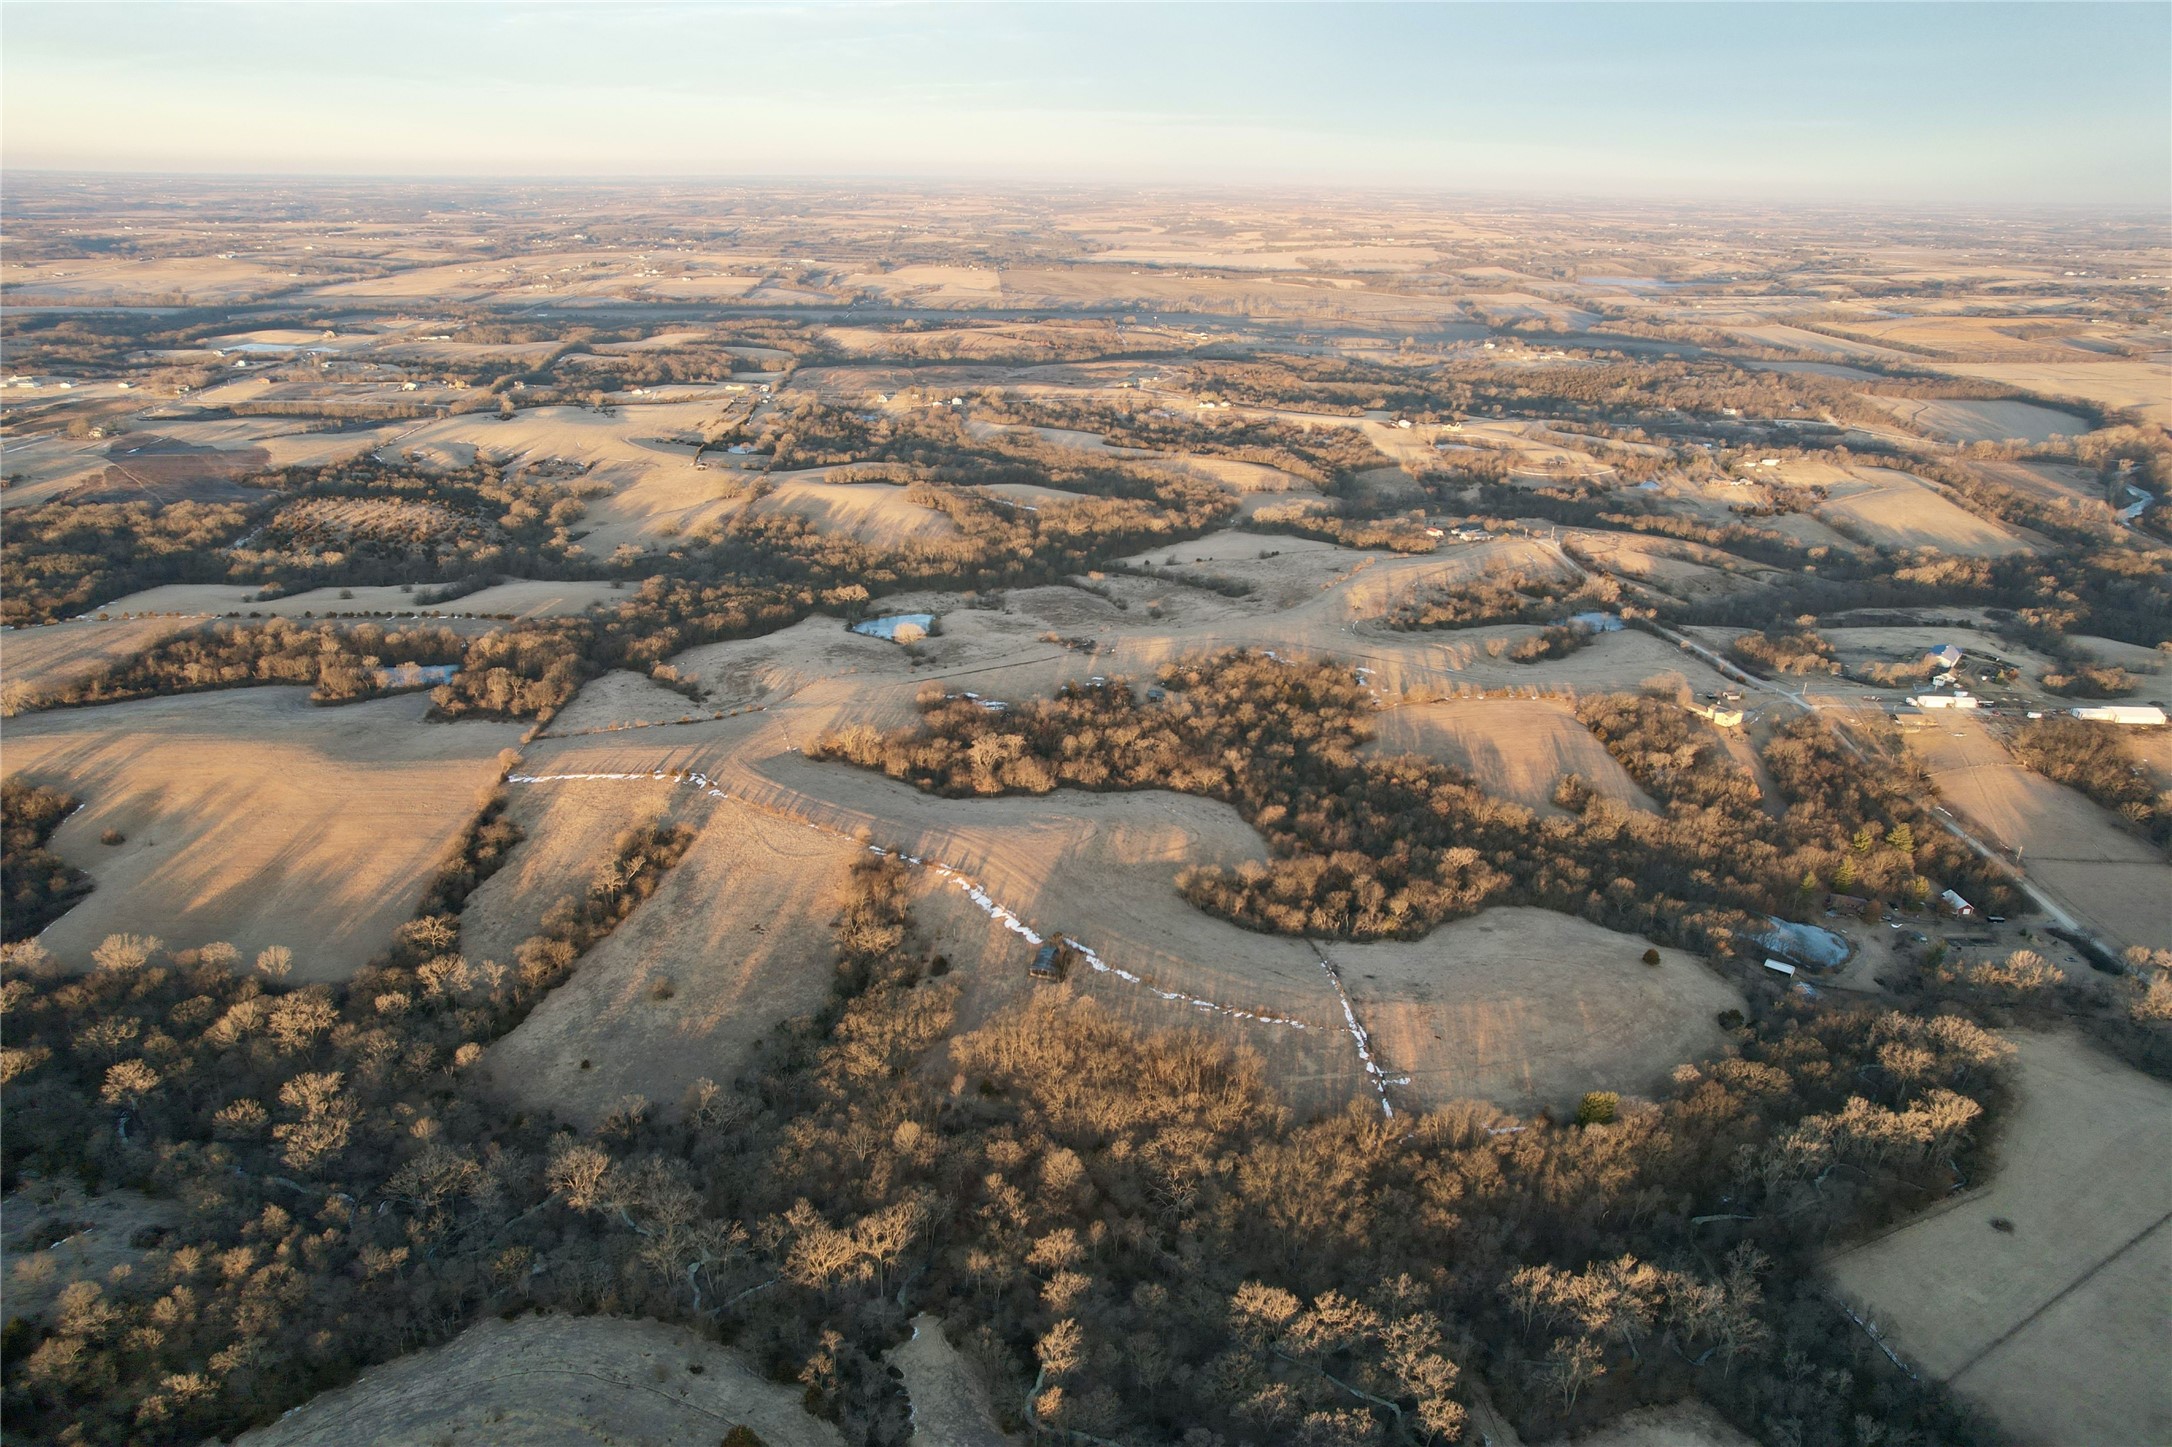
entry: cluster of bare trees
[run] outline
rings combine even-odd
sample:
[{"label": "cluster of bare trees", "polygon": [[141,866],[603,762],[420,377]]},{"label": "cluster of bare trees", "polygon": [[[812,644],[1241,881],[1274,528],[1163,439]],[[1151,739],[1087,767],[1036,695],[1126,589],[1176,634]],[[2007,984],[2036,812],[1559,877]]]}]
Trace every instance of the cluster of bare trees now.
[{"label": "cluster of bare trees", "polygon": [[1777,819],[1767,812],[1757,778],[1730,760],[1718,737],[1671,701],[1622,694],[1583,700],[1578,717],[1668,810],[1659,818],[1613,804],[1572,779],[1558,799],[1576,819],[1543,823],[1522,807],[1488,797],[1459,772],[1429,759],[1362,757],[1371,698],[1347,670],[1235,653],[1162,669],[1165,703],[1143,701],[1121,680],[992,713],[963,698],[927,697],[921,725],[884,735],[862,725],[815,741],[809,754],[843,759],[951,796],[1168,787],[1233,803],[1267,838],[1268,862],[1186,869],[1177,882],[1192,903],[1256,930],[1363,938],[1410,937],[1496,902],[1536,903],[1669,942],[1716,949],[1743,935],[1749,915],[1805,913],[1830,889],[1855,885],[1899,905],[1921,906],[1940,887],[1966,887],[1996,910],[2011,890],[1935,825],[1919,801],[1920,786],[1850,755],[1816,724],[1791,725],[1767,748],[1765,761],[1789,810]]},{"label": "cluster of bare trees", "polygon": [[2076,788],[2160,847],[2172,849],[2172,790],[2157,789],[2141,761],[2128,749],[2117,726],[2097,721],[2054,716],[2026,722],[2009,737],[2008,747],[2015,759],[2026,767],[2061,784]]},{"label": "cluster of bare trees", "polygon": [[54,831],[79,805],[73,796],[12,777],[0,782],[0,930],[9,941],[34,937],[92,888],[89,877],[45,847]]},{"label": "cluster of bare trees", "polygon": [[1775,672],[1792,675],[1819,673],[1838,674],[1841,670],[1832,645],[1813,629],[1799,626],[1792,629],[1769,628],[1740,635],[1729,643],[1729,652],[1737,661],[1766,677]]},{"label": "cluster of bare trees", "polygon": [[1521,570],[1487,574],[1449,587],[1433,589],[1398,603],[1385,618],[1388,626],[1405,629],[1458,628],[1510,623],[1554,621],[1577,611],[1605,608],[1619,601],[1621,586],[1609,577],[1583,581],[1552,574],[1534,575]]}]

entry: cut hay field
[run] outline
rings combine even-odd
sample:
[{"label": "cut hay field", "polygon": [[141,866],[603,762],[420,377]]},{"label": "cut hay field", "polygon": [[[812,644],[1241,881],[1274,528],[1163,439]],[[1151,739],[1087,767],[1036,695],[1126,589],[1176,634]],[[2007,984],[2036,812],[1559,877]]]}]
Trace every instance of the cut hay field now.
[{"label": "cut hay field", "polygon": [[225,584],[167,584],[118,598],[94,611],[111,614],[176,614],[199,617],[233,614],[323,620],[338,614],[384,614],[403,619],[518,619],[568,615],[627,595],[603,581],[560,582],[514,579],[439,604],[419,605],[415,598],[422,589],[393,585],[319,588],[262,600],[254,587]]},{"label": "cut hay field", "polygon": [[[311,706],[300,688],[252,688],[28,715],[9,724],[5,762],[8,775],[65,789],[85,803],[53,836],[57,853],[90,873],[98,887],[42,935],[45,946],[71,966],[83,966],[105,935],[122,932],[157,935],[178,948],[228,940],[248,955],[270,944],[292,947],[297,980],[341,979],[387,945],[497,778],[500,752],[517,742],[519,724],[424,725],[427,697],[411,695],[332,708]],[[109,827],[126,836],[117,847],[98,842]]]},{"label": "cut hay field", "polygon": [[1966,511],[1918,479],[1893,469],[1861,467],[1852,469],[1854,482],[1833,486],[1829,500],[1813,509],[1816,515],[1844,531],[1867,537],[1874,544],[1898,549],[1925,548],[1966,556],[1997,557],[2031,550],[2031,543],[2008,526]]},{"label": "cut hay field", "polygon": [[[630,1093],[672,1105],[697,1078],[730,1082],[749,1061],[756,1045],[785,1019],[817,1011],[828,998],[836,954],[831,928],[849,863],[865,854],[860,845],[727,799],[710,800],[687,788],[679,817],[699,829],[692,847],[651,896],[583,959],[574,974],[485,1055],[490,1088],[530,1106],[591,1126]],[[539,796],[563,785],[524,786]],[[753,907],[721,907],[733,899]]]},{"label": "cut hay field", "polygon": [[2021,439],[2032,442],[2083,434],[2091,429],[2088,420],[2075,414],[2035,404],[2009,400],[1898,399],[1878,399],[1878,404],[1925,434],[1959,443]]},{"label": "cut hay field", "polygon": [[1490,796],[1508,799],[1540,813],[1562,813],[1551,801],[1558,783],[1570,773],[1581,775],[1600,796],[1655,813],[1657,806],[1574,715],[1569,706],[1553,699],[1497,698],[1405,705],[1383,711],[1375,720],[1375,739],[1366,749],[1377,754],[1419,753],[1467,771]]},{"label": "cut hay field", "polygon": [[1597,1088],[1648,1095],[1662,1086],[1672,1066],[1720,1053],[1727,1040],[1714,1018],[1722,1010],[1744,1006],[1741,993],[1685,952],[1663,948],[1658,967],[1641,964],[1646,941],[1547,910],[1501,907],[1441,926],[1421,941],[1326,945],[1390,1076],[1409,1076],[1395,1097],[1425,1107],[1460,1099],[1484,1099],[1515,1112],[1572,1109],[1580,1093]]},{"label": "cut hay field", "polygon": [[2172,913],[2164,905],[2172,896],[2172,863],[2084,796],[2019,766],[1979,720],[1961,715],[1905,734],[1910,750],[1921,757],[1946,804],[1988,844],[2021,847],[2027,878],[2117,945],[2172,946]]},{"label": "cut hay field", "polygon": [[[811,762],[787,748],[854,704],[827,687],[811,687],[772,713],[680,728],[637,730],[538,743],[523,769],[536,773],[700,773],[728,796],[679,870],[534,1018],[492,1052],[492,1072],[508,1088],[580,1114],[608,1108],[624,1090],[671,1095],[697,1075],[729,1072],[763,1031],[820,1001],[830,956],[814,889],[870,841],[929,862],[915,877],[914,908],[924,938],[952,962],[963,1029],[1026,997],[1032,944],[972,894],[977,890],[1039,936],[1076,938],[1112,968],[1076,967],[1069,986],[1138,1028],[1205,1025],[1260,1053],[1300,1109],[1329,1109],[1373,1093],[1319,955],[1302,941],[1253,934],[1191,908],[1174,887],[1183,866],[1264,859],[1259,836],[1224,804],[1160,792],[945,801],[843,764]],[[1378,1013],[1389,1070],[1416,1072],[1411,1090],[1424,1102],[1478,1094],[1514,1111],[1561,1103],[1589,1087],[1648,1088],[1673,1065],[1717,1048],[1714,1012],[1740,1002],[1733,989],[1677,954],[1655,969],[1637,963],[1645,942],[1541,911],[1511,909],[1445,927],[1422,943],[1337,946],[1331,951],[1370,1026]],[[788,903],[765,928],[775,939],[725,938],[698,913],[726,888]],[[767,843],[764,857],[728,857],[718,831]],[[667,974],[682,998],[666,1010],[644,993]],[[610,789],[599,782],[515,785],[533,791]],[[645,778],[627,783],[629,809],[660,786]]]},{"label": "cut hay field", "polygon": [[1898,1349],[1991,1413],[2017,1442],[2043,1447],[2172,1441],[2172,1382],[2137,1344],[2161,1338],[2172,1276],[2172,1088],[2116,1062],[2074,1036],[2025,1034],[2010,1036],[2018,1051],[2018,1106],[1999,1144],[2000,1164],[1990,1179],[1929,1216],[1836,1256],[1830,1266],[1841,1292],[1861,1303]]},{"label": "cut hay field", "polygon": [[[472,960],[512,963],[516,946],[537,932],[543,913],[563,896],[580,897],[596,868],[610,856],[616,836],[628,826],[652,820],[675,821],[698,806],[691,792],[667,780],[561,781],[546,789],[509,785],[506,817],[523,835],[500,869],[471,894],[462,912],[460,948]],[[532,765],[525,761],[514,773],[530,772]]]},{"label": "cut hay field", "polygon": [[2172,367],[2156,360],[2118,359],[2039,360],[1936,364],[1935,370],[1955,375],[1999,382],[2051,399],[2075,398],[2114,408],[2131,408],[2159,426],[2172,426]]},{"label": "cut hay field", "polygon": [[487,1319],[445,1345],[372,1368],[349,1386],[318,1396],[272,1424],[240,1435],[235,1447],[446,1447],[450,1444],[520,1443],[524,1447],[670,1447],[722,1440],[736,1427],[746,1427],[770,1447],[841,1447],[835,1428],[805,1412],[800,1389],[763,1380],[733,1353],[697,1332],[651,1320],[533,1315],[510,1321]]}]

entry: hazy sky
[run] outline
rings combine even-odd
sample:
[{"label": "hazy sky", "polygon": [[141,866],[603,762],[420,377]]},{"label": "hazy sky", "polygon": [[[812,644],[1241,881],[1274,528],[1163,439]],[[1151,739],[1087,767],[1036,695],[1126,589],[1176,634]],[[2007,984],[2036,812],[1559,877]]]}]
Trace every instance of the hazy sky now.
[{"label": "hazy sky", "polygon": [[1237,5],[599,4],[0,5],[0,161],[10,168],[425,175],[831,176],[1073,181],[1284,183],[1649,196],[2172,205],[2172,4]]}]

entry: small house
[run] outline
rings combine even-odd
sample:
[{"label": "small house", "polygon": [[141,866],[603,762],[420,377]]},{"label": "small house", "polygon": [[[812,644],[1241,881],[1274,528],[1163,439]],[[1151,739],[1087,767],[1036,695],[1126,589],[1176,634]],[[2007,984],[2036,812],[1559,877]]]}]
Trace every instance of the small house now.
[{"label": "small house", "polygon": [[1948,887],[1940,895],[1940,902],[1957,917],[1967,918],[1975,916],[1975,908],[1954,890]]}]

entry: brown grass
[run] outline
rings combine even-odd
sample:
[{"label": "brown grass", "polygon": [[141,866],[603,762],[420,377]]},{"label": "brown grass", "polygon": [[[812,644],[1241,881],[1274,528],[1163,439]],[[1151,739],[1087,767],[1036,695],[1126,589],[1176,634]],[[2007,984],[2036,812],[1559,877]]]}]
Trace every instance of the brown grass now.
[{"label": "brown grass", "polygon": [[[2106,1058],[2075,1037],[2022,1034],[2012,1037],[2019,1051],[2019,1104],[2000,1146],[2001,1165],[1992,1177],[1930,1216],[1836,1257],[1832,1270],[1842,1291],[1865,1304],[1899,1349],[1993,1413],[2018,1441],[2033,1444],[2160,1442],[2172,1437],[2172,1396],[2155,1354],[2141,1346],[2161,1334],[2168,1281],[2172,1281],[2172,1181],[2163,1168],[2172,1155],[2172,1088]],[[1991,1228],[1994,1218],[2012,1223],[2010,1234]]]},{"label": "brown grass", "polygon": [[1488,794],[1513,801],[1540,812],[1560,813],[1551,800],[1562,777],[1579,773],[1599,794],[1630,806],[1656,812],[1657,807],[1563,702],[1547,699],[1484,699],[1407,705],[1379,715],[1371,751],[1385,754],[1420,753],[1468,771]]},{"label": "brown grass", "polygon": [[[248,954],[272,944],[292,947],[297,979],[340,979],[387,945],[496,778],[498,753],[518,739],[517,724],[425,725],[426,696],[412,695],[336,708],[312,707],[301,689],[258,688],[25,716],[9,726],[7,773],[65,788],[85,803],[53,836],[57,852],[93,875],[95,892],[46,931],[44,944],[69,964],[86,964],[91,950],[110,932],[154,934],[178,947],[227,940]],[[109,827],[127,836],[118,849],[97,842]]]},{"label": "brown grass", "polygon": [[1641,964],[1646,941],[1547,910],[1499,908],[1443,926],[1421,941],[1327,945],[1389,1074],[1411,1077],[1394,1098],[1429,1107],[1460,1099],[1485,1099],[1515,1112],[1572,1108],[1579,1094],[1595,1088],[1647,1095],[1661,1085],[1671,1066],[1719,1053],[1726,1041],[1715,1014],[1744,1004],[1738,991],[1681,950],[1662,950],[1659,967]]},{"label": "brown grass", "polygon": [[1979,720],[1957,716],[1905,734],[1910,748],[1922,756],[1944,800],[1989,844],[2021,847],[2027,876],[2080,918],[2119,945],[2172,945],[2172,915],[2164,904],[2172,895],[2172,865],[2086,797],[2019,766]]}]

